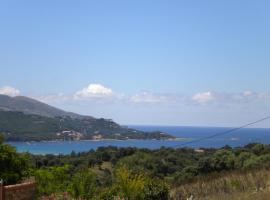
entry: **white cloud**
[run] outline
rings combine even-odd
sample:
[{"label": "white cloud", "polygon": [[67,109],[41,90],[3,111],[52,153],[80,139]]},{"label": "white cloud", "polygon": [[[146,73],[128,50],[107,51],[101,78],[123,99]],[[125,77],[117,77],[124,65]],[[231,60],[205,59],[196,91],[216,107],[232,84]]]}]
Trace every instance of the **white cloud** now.
[{"label": "white cloud", "polygon": [[164,102],[168,100],[168,97],[164,95],[160,95],[149,92],[144,92],[137,94],[130,97],[130,101],[134,103],[157,103]]},{"label": "white cloud", "polygon": [[251,91],[247,91],[243,92],[243,95],[246,96],[252,96],[253,94],[253,92]]},{"label": "white cloud", "polygon": [[[226,125],[233,126],[237,123],[241,123],[240,119],[249,121],[251,116],[259,116],[266,112],[270,109],[270,92],[243,91],[241,92],[221,92],[211,91],[188,95],[189,94],[163,93],[156,93],[149,91],[127,95],[116,92],[100,84],[90,84],[90,85],[76,92],[69,94],[53,94],[35,98],[42,101],[63,109],[88,115],[112,118],[118,121],[124,120],[127,123],[126,119],[132,119],[134,123],[152,123],[156,120],[159,123],[168,122],[176,124],[185,124],[210,125],[209,122],[213,125]],[[132,118],[132,116],[137,116],[143,114],[143,118]],[[0,88],[0,93],[4,89]]]},{"label": "white cloud", "polygon": [[200,104],[206,104],[215,100],[216,100],[216,97],[214,93],[210,92],[202,92],[204,93],[199,93],[194,95],[192,98],[192,100]]},{"label": "white cloud", "polygon": [[71,97],[63,94],[64,93],[60,93],[58,94],[48,95],[44,96],[34,97],[32,98],[35,98],[45,103],[57,103],[67,101],[72,99]]},{"label": "white cloud", "polygon": [[[127,104],[125,105],[132,104],[137,105],[141,104],[143,107],[143,104],[152,105],[157,106],[155,105],[174,107],[184,106],[190,108],[195,106],[212,107],[216,107],[222,108],[230,106],[240,106],[261,105],[266,107],[270,106],[270,92],[261,92],[245,91],[236,93],[214,92],[209,91],[207,92],[203,92],[192,95],[185,95],[169,93],[154,93],[150,91],[140,92],[142,93],[128,95],[114,92],[111,88],[106,87],[100,84],[89,84],[88,86],[70,95],[64,94],[63,93],[34,97],[35,98],[47,103],[54,103],[58,104],[64,102],[67,104],[72,103],[76,103],[82,101],[89,105],[93,105],[90,103],[122,104],[120,105]],[[8,94],[14,96],[19,94],[19,91],[13,88],[6,87],[0,89],[0,93]]]},{"label": "white cloud", "polygon": [[20,91],[18,89],[8,86],[3,86],[5,87],[1,87],[0,90],[0,94],[5,95],[12,96],[16,96],[20,95]]},{"label": "white cloud", "polygon": [[99,98],[110,97],[114,95],[114,91],[113,93],[112,89],[106,87],[100,84],[90,84],[89,86],[82,89],[75,93],[74,97],[76,100],[79,99]]},{"label": "white cloud", "polygon": [[270,93],[266,92],[264,93],[249,91],[243,91],[245,92],[232,93],[228,93],[208,92],[198,93],[191,97],[191,100],[199,105],[206,105],[210,104],[219,106],[232,105],[242,105],[240,106],[252,104],[270,105]]}]

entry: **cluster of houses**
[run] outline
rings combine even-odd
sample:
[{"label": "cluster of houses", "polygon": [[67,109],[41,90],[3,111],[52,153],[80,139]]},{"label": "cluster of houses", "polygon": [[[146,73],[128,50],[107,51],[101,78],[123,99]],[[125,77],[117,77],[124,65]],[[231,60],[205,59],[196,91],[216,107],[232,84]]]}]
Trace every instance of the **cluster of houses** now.
[{"label": "cluster of houses", "polygon": [[[57,136],[62,138],[76,140],[80,140],[82,139],[84,135],[82,133],[71,130],[66,130],[61,132],[60,132],[56,134]],[[93,135],[91,139],[94,140],[102,140],[103,138],[103,137],[99,132],[95,132],[95,134]]]},{"label": "cluster of houses", "polygon": [[62,132],[55,134],[59,137],[62,137],[75,140],[80,140],[82,138],[83,134],[80,133],[72,130],[65,130],[67,131],[62,131]]}]

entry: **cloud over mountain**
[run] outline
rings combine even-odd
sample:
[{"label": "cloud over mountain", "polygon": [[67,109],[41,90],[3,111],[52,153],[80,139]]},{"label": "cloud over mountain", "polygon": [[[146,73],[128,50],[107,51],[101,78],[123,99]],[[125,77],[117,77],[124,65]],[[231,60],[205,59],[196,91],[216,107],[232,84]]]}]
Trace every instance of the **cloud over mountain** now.
[{"label": "cloud over mountain", "polygon": [[[47,104],[58,107],[62,109],[86,115],[111,118],[115,119],[124,124],[132,123],[143,124],[159,124],[165,121],[172,120],[171,124],[199,125],[228,126],[234,126],[256,119],[267,113],[270,108],[270,92],[256,92],[247,90],[242,92],[222,92],[212,91],[200,92],[192,94],[170,93],[157,93],[149,91],[145,91],[131,94],[126,94],[117,92],[112,89],[101,84],[91,84],[79,90],[69,94],[59,93],[44,95],[30,95],[31,98],[37,99]],[[20,90],[10,87],[0,87],[0,94],[5,94],[11,96],[15,96],[20,95]],[[144,116],[143,120],[137,116]],[[159,119],[154,117],[159,115]]]},{"label": "cloud over mountain", "polygon": [[89,84],[88,86],[78,91],[74,94],[74,98],[76,99],[80,99],[97,98],[110,97],[114,95],[114,91],[113,93],[112,89],[106,87],[100,84]]},{"label": "cloud over mountain", "polygon": [[18,89],[8,86],[3,86],[5,87],[1,87],[0,90],[0,94],[11,96],[16,96],[20,95],[20,91]]},{"label": "cloud over mountain", "polygon": [[[46,103],[59,103],[63,102],[70,103],[74,103],[82,101],[86,103],[94,102],[98,103],[99,102],[110,104],[111,103],[118,103],[122,104],[125,103],[137,105],[142,104],[151,104],[155,105],[159,104],[162,105],[194,107],[195,106],[204,106],[202,107],[211,106],[228,106],[237,105],[241,106],[250,104],[255,103],[262,105],[269,105],[270,99],[270,92],[259,92],[247,91],[235,93],[215,92],[214,91],[200,92],[193,95],[189,95],[173,93],[155,93],[150,91],[146,91],[133,94],[130,95],[114,92],[112,88],[106,87],[101,84],[89,84],[89,85],[74,93],[69,95],[63,93],[53,94],[38,96],[31,96]],[[20,91],[17,89],[9,86],[5,86],[0,88],[0,94],[12,96],[16,96],[20,95]]]}]

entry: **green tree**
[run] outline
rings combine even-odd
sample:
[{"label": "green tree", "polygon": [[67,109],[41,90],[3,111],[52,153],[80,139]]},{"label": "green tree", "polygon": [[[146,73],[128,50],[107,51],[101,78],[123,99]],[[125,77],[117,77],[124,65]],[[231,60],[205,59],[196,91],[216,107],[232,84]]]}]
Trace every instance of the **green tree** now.
[{"label": "green tree", "polygon": [[184,183],[190,181],[196,176],[199,174],[199,169],[197,167],[193,166],[187,166],[189,167],[185,167],[179,174],[178,172],[174,179],[178,184]]},{"label": "green tree", "polygon": [[255,144],[251,149],[253,153],[257,155],[261,155],[263,152],[265,148],[263,144]]},{"label": "green tree", "polygon": [[254,154],[249,152],[241,152],[236,158],[235,164],[236,168],[243,168],[247,160],[251,159],[253,156],[254,158]]},{"label": "green tree", "polygon": [[0,145],[2,145],[4,141],[4,135],[2,134],[0,134]]},{"label": "green tree", "polygon": [[253,156],[248,159],[244,161],[243,168],[245,169],[260,168],[258,167],[262,166],[259,157],[255,156]]},{"label": "green tree", "polygon": [[213,168],[217,171],[227,170],[231,170],[234,169],[235,165],[235,156],[233,152],[234,151],[222,149],[214,153],[213,157],[212,157],[211,161]]},{"label": "green tree", "polygon": [[0,179],[4,179],[4,184],[13,184],[17,183],[25,178],[29,175],[30,167],[31,169],[29,158],[26,154],[23,154],[17,153],[16,149],[10,146],[11,145],[3,144],[4,140],[3,136],[0,136]]}]

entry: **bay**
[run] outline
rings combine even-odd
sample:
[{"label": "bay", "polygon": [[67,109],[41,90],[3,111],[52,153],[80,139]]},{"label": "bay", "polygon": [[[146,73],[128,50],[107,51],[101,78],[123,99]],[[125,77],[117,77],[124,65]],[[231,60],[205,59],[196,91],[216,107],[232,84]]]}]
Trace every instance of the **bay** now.
[{"label": "bay", "polygon": [[129,126],[129,127],[145,131],[155,131],[157,130],[168,133],[180,139],[177,140],[111,140],[89,141],[53,141],[31,142],[7,142],[18,149],[19,152],[27,152],[35,154],[68,154],[73,151],[78,152],[82,152],[101,147],[111,146],[124,147],[132,147],[154,149],[162,148],[162,146],[175,148],[187,146],[193,148],[219,148],[228,145],[232,147],[243,146],[250,143],[259,143],[270,144],[270,129],[250,128],[243,129],[227,134],[198,142],[185,145],[182,145],[186,142],[224,132],[231,128],[213,127],[194,127],[172,126],[134,126]]}]

